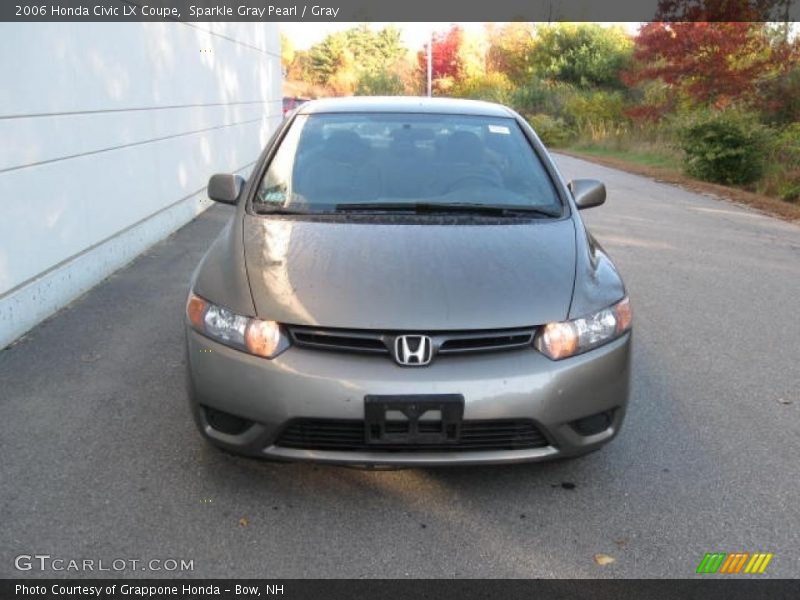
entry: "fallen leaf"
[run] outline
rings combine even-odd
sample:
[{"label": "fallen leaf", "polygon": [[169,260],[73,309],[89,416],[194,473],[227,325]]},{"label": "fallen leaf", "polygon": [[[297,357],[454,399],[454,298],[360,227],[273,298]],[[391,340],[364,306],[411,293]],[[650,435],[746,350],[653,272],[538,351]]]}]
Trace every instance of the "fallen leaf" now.
[{"label": "fallen leaf", "polygon": [[615,562],[615,559],[609,555],[600,553],[594,555],[594,562],[601,566],[605,566],[614,562]]},{"label": "fallen leaf", "polygon": [[245,517],[243,517],[239,519],[239,526],[242,527],[247,527],[249,523],[248,519]]}]

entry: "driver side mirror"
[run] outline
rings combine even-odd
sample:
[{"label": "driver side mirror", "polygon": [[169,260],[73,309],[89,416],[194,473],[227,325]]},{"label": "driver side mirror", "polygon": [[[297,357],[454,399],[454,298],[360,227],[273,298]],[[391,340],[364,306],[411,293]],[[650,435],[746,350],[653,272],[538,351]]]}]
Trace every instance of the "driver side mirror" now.
[{"label": "driver side mirror", "polygon": [[604,184],[598,180],[590,179],[576,179],[569,182],[568,186],[573,196],[576,206],[580,210],[601,205],[606,201],[606,189]]},{"label": "driver side mirror", "polygon": [[235,205],[237,202],[245,183],[245,179],[239,175],[229,174],[213,174],[209,180],[207,191],[209,198],[215,201],[222,203]]}]

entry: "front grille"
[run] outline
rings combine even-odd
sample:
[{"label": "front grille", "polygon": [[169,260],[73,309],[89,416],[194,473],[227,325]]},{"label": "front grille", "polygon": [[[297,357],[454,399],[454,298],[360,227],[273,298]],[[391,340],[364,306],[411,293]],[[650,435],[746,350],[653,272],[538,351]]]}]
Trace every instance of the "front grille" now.
[{"label": "front grille", "polygon": [[378,336],[361,335],[353,332],[338,333],[331,331],[318,331],[292,327],[290,331],[294,341],[298,345],[323,349],[344,351],[388,353],[388,349],[383,340]]},{"label": "front grille", "polygon": [[468,334],[451,336],[446,337],[437,348],[439,354],[496,350],[517,348],[525,346],[530,346],[533,335],[533,330],[526,330],[507,333],[493,332],[481,335]]},{"label": "front grille", "polygon": [[[545,447],[549,444],[544,436],[531,420],[467,420],[462,422],[460,440],[445,444],[425,444],[413,445],[395,444],[367,445],[364,422],[359,420],[310,419],[294,419],[283,431],[276,443],[277,446],[296,449],[317,450],[395,452],[454,451],[491,451],[528,449]],[[387,431],[391,425],[390,421],[387,425]],[[423,420],[419,426],[425,426]]]},{"label": "front grille", "polygon": [[[288,326],[294,345],[314,349],[344,352],[354,352],[378,354],[389,356],[393,355],[394,341],[397,336],[410,332],[359,330],[351,330],[294,326]],[[508,350],[530,347],[535,332],[534,328],[440,332],[412,332],[429,336],[432,340],[434,355],[440,355]]]}]

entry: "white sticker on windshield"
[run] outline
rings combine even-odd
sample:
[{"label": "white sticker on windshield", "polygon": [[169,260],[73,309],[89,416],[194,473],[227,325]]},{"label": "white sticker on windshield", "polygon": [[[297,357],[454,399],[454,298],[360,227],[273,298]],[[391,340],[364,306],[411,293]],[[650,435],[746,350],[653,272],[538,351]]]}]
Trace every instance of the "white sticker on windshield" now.
[{"label": "white sticker on windshield", "polygon": [[495,125],[488,125],[490,133],[496,133],[508,135],[510,134],[510,130],[507,126]]}]

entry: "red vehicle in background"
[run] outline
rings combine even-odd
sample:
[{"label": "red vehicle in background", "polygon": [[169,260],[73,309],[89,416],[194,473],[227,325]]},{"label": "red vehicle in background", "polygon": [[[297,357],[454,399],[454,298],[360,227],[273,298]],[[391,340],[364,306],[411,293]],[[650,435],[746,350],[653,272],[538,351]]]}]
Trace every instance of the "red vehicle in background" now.
[{"label": "red vehicle in background", "polygon": [[288,97],[284,96],[282,100],[283,100],[283,114],[285,117],[287,113],[302,105],[310,100],[309,98],[297,97]]}]

